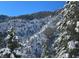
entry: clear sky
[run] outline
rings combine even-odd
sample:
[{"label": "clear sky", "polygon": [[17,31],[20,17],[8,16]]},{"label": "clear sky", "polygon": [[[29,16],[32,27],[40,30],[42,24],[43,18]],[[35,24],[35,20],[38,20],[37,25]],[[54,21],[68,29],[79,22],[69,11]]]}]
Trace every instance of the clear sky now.
[{"label": "clear sky", "polygon": [[63,8],[63,7],[65,3],[65,1],[0,1],[0,15],[5,15],[14,16],[18,15],[29,14],[41,11],[53,11],[58,9]]}]

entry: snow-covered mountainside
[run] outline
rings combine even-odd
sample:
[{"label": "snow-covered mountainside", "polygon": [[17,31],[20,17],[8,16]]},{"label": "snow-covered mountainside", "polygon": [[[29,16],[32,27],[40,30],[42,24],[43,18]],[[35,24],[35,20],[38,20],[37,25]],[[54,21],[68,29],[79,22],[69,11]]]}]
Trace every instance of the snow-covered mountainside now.
[{"label": "snow-covered mountainside", "polygon": [[[78,58],[79,56],[79,2],[77,1],[67,1],[63,9],[55,11],[56,12],[52,15],[51,13],[47,14],[49,13],[43,13],[41,16],[40,12],[38,16],[37,12],[34,16],[34,14],[30,15],[32,16],[28,15],[27,17],[23,15],[22,16],[14,17],[9,18],[8,16],[2,17],[0,18],[5,20],[3,21],[1,21],[0,24],[0,44],[1,42],[0,47],[0,57],[4,57],[19,58],[76,58],[74,57]],[[43,15],[45,16],[42,17],[42,15]]]},{"label": "snow-covered mountainside", "polygon": [[64,58],[79,58],[79,2],[77,1],[70,1],[69,3],[68,1],[64,7],[63,12],[62,10],[63,17],[63,21],[61,22],[60,23],[58,27],[58,28],[60,31],[61,32],[59,36],[55,42],[54,43],[54,47],[56,52],[55,57]]},{"label": "snow-covered mountainside", "polygon": [[[0,45],[1,45],[0,47],[2,52],[3,50],[5,54],[1,54],[1,57],[5,57],[3,56],[8,57],[12,56],[15,57],[16,57],[17,54],[22,54],[19,56],[28,58],[31,57],[47,57],[46,54],[45,56],[47,50],[50,51],[52,50],[48,49],[48,48],[52,48],[52,45],[55,39],[55,36],[56,38],[58,33],[56,29],[57,27],[56,23],[60,21],[62,17],[59,13],[59,15],[55,14],[55,15],[52,16],[52,15],[47,16],[43,18],[35,18],[31,20],[27,19],[28,20],[24,19],[14,18],[9,18],[5,21],[3,21],[0,23],[0,34],[1,32],[4,36],[4,33],[6,33],[4,39],[0,41],[2,42]],[[19,40],[18,39],[18,43],[22,46],[18,49],[18,48],[16,49],[15,47],[15,49],[13,52],[9,50],[12,50],[11,47],[8,47],[9,43],[10,45],[12,44],[7,42],[10,40],[8,40],[11,36],[12,35],[14,36],[14,34],[12,34],[11,35],[8,33],[7,32],[8,30],[12,31],[11,30],[10,28],[14,28],[15,32],[16,35]],[[51,46],[49,47],[46,49],[46,45],[48,44]],[[13,38],[12,40],[13,44],[15,43],[13,41],[17,42],[14,40],[13,40],[14,39],[16,38]],[[1,17],[0,18],[5,20],[6,16],[5,18],[3,17],[5,16]],[[16,54],[13,54],[15,50],[16,50],[17,50]],[[9,54],[9,56],[5,56],[7,54]],[[9,51],[9,52],[6,50],[7,48]],[[48,57],[53,57],[51,56],[53,55],[49,56]],[[48,55],[50,54],[49,52]]]}]

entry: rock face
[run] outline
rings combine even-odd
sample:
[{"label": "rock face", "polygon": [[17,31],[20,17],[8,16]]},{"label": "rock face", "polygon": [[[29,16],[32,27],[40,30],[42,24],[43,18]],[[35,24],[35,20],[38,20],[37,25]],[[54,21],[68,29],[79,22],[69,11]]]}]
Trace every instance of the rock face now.
[{"label": "rock face", "polygon": [[56,52],[56,57],[66,58],[70,57],[70,58],[74,57],[72,58],[77,57],[79,57],[79,34],[78,30],[79,30],[78,26],[79,22],[78,24],[79,20],[78,17],[79,19],[79,2],[77,1],[70,1],[72,2],[67,2],[65,6],[64,5],[64,10],[61,12],[63,12],[63,16],[64,18],[62,22],[61,23],[58,28],[61,32],[58,38],[55,42],[55,45],[54,45]]}]

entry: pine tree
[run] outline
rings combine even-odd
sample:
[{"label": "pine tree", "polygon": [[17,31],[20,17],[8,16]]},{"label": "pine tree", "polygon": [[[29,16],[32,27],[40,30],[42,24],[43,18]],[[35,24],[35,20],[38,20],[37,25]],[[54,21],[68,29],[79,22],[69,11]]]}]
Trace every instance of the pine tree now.
[{"label": "pine tree", "polygon": [[[4,57],[2,58],[6,57],[9,58],[12,57],[10,58],[14,57],[12,58],[17,57],[21,57],[21,55],[18,55],[17,52],[17,48],[21,47],[20,46],[19,42],[18,41],[18,36],[15,35],[15,30],[12,28],[11,27],[9,31],[8,29],[8,35],[5,39],[5,41],[6,47],[1,49],[0,50],[0,57]],[[20,53],[20,52],[19,51],[19,53]]]},{"label": "pine tree", "polygon": [[18,42],[15,38],[15,33],[13,27],[10,32],[9,30],[8,33],[10,36],[10,38],[9,38],[7,43],[9,44],[7,44],[8,48],[12,49],[10,50],[12,51],[19,46],[18,43]]},{"label": "pine tree", "polygon": [[66,58],[70,57],[69,58],[75,57],[79,57],[79,2],[77,1],[69,1],[69,3],[68,1],[64,7],[64,10],[62,12],[64,18],[62,22],[60,24],[58,28],[59,29],[61,33],[56,41],[55,40],[55,45],[54,45],[56,52],[56,57],[62,57],[60,58],[64,57],[62,58],[68,57]]}]

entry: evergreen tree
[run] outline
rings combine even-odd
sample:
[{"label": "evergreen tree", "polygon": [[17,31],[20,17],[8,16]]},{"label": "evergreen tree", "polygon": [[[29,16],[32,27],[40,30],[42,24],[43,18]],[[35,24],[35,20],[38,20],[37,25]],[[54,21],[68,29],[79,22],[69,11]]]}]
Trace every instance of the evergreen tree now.
[{"label": "evergreen tree", "polygon": [[12,27],[11,31],[8,31],[8,34],[10,35],[10,39],[9,37],[7,44],[8,43],[7,45],[9,49],[10,48],[12,52],[15,48],[18,48],[19,46],[18,42],[16,38],[14,29]]},{"label": "evergreen tree", "polygon": [[5,41],[6,47],[1,49],[0,50],[0,57],[8,57],[6,58],[14,57],[12,58],[17,57],[21,57],[21,55],[16,54],[21,52],[17,52],[18,50],[16,49],[20,47],[20,45],[18,41],[18,36],[15,35],[15,30],[12,28],[11,27],[9,31],[8,29],[8,35],[5,39]]},{"label": "evergreen tree", "polygon": [[54,45],[56,52],[56,57],[62,57],[60,58],[64,57],[62,58],[68,57],[66,58],[71,57],[69,58],[75,57],[79,57],[79,2],[77,1],[70,1],[69,3],[68,1],[64,7],[64,10],[62,12],[64,19],[60,24],[58,28],[61,32],[61,33],[58,38],[55,42],[55,45]]}]

